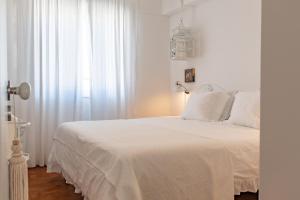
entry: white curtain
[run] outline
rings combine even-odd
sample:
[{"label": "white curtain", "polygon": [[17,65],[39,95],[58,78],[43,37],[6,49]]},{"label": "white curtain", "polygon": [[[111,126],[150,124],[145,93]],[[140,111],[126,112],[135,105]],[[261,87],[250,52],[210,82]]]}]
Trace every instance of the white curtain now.
[{"label": "white curtain", "polygon": [[[18,72],[14,82],[28,81],[32,84],[33,94],[28,102],[18,102],[20,116],[32,122],[32,126],[25,134],[25,149],[31,156],[29,166],[44,165],[47,161],[47,157],[55,130],[60,123],[68,121],[83,120],[95,120],[125,118],[131,117],[134,103],[136,52],[136,29],[137,23],[136,12],[137,4],[135,0],[27,0],[16,4],[16,36],[17,40],[15,57],[18,62],[11,61],[12,65]],[[16,73],[12,70],[11,74]]]}]

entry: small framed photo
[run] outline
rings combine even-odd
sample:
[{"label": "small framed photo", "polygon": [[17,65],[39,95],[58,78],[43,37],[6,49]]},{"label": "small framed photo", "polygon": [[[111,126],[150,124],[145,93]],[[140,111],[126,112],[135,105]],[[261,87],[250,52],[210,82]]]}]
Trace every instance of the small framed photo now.
[{"label": "small framed photo", "polygon": [[185,82],[187,83],[191,83],[195,82],[195,68],[190,68],[192,69],[185,69]]}]

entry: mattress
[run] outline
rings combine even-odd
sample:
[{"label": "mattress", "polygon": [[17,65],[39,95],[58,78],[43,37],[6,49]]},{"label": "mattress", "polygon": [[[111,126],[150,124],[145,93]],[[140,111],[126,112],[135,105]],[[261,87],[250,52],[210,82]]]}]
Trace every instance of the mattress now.
[{"label": "mattress", "polygon": [[259,130],[218,122],[203,122],[191,120],[184,120],[174,117],[165,117],[163,118],[151,118],[127,120],[93,121],[64,123],[59,127],[54,139],[48,162],[48,172],[57,172],[63,174],[67,182],[74,185],[77,192],[81,192],[86,199],[91,200],[103,199],[108,200],[219,200],[233,200],[235,194],[242,192],[257,192],[259,183]]}]

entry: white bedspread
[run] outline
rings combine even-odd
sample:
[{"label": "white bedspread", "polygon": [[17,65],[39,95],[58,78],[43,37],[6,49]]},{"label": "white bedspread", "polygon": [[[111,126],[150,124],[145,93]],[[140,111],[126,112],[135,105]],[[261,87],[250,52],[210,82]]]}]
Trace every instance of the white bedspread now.
[{"label": "white bedspread", "polygon": [[235,195],[245,191],[256,192],[258,188],[259,146],[259,130],[222,123],[208,123],[169,117],[170,118],[154,118],[130,120],[97,121],[65,123],[59,128],[55,137],[48,164],[48,172],[62,172],[67,181],[75,186],[78,192],[82,192],[86,199],[93,200],[233,200]]}]

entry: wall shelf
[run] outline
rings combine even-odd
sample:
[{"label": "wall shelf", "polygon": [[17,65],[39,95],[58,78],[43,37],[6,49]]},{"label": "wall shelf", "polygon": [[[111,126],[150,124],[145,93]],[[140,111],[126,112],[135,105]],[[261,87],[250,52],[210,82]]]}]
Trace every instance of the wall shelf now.
[{"label": "wall shelf", "polygon": [[[182,9],[181,4],[181,0],[162,0],[162,14],[170,16],[180,12]],[[194,6],[209,0],[183,0],[183,6],[186,7]]]}]

